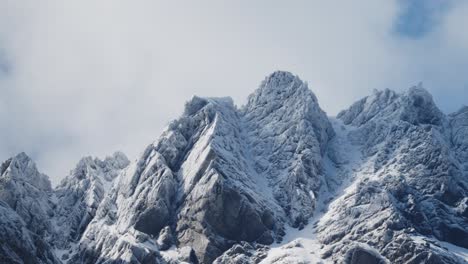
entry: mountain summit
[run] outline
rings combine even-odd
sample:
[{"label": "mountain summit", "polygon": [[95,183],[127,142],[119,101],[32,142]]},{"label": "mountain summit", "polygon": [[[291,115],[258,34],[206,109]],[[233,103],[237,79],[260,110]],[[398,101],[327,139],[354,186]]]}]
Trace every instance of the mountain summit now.
[{"label": "mountain summit", "polygon": [[58,187],[52,189],[46,176],[38,172],[33,162],[24,153],[6,161],[0,166],[0,229],[0,262],[11,263],[353,263],[468,263],[468,112],[466,108],[447,116],[438,109],[429,93],[420,85],[400,94],[389,90],[378,91],[360,100],[334,118],[327,117],[314,94],[300,78],[288,72],[278,71],[265,78],[258,89],[251,94],[246,105],[238,108],[230,98],[207,98],[193,97],[186,105],[182,116],[170,123],[158,140],[147,146],[137,160],[131,162],[120,152],[102,160],[89,157],[83,158]]}]

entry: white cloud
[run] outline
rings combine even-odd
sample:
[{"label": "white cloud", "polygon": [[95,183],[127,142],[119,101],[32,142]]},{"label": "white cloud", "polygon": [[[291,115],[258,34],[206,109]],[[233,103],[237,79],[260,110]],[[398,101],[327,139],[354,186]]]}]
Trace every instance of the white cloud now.
[{"label": "white cloud", "polygon": [[449,94],[448,98],[463,98],[468,80],[461,68],[466,66],[467,42],[468,35],[462,29],[468,13],[466,5],[458,4],[448,11],[444,20],[435,30],[418,39],[405,39],[395,35],[393,29],[400,7],[397,1],[382,1],[368,0],[356,2],[330,1],[236,1],[230,2],[210,0],[204,1],[88,1],[10,1],[0,1],[0,50],[4,51],[6,61],[10,63],[7,76],[0,77],[0,110],[1,126],[0,159],[4,159],[19,151],[26,151],[37,159],[40,167],[56,181],[65,175],[83,155],[104,155],[120,149],[134,157],[150,141],[156,139],[164,125],[179,114],[185,101],[195,94],[203,96],[232,96],[238,104],[242,104],[249,93],[255,89],[264,76],[277,69],[293,71],[307,81],[327,112],[334,114],[375,88],[403,89],[422,80],[443,104],[444,109],[453,110],[458,107],[447,103],[443,93]]}]

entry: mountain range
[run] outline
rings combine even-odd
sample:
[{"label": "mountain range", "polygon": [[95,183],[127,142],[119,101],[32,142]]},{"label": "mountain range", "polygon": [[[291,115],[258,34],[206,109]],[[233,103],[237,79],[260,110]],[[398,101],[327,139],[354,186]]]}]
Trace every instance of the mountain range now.
[{"label": "mountain range", "polygon": [[33,160],[24,152],[3,162],[0,167],[0,263],[107,263],[340,263],[363,264],[400,263],[468,263],[468,106],[448,115],[439,110],[430,94],[420,84],[400,93],[388,89],[374,92],[333,117],[329,117],[320,107],[316,96],[300,78],[288,72],[278,71],[266,77],[244,106],[237,107],[230,98],[206,98],[194,97],[186,103],[183,114],[169,124],[160,137],[144,149],[138,159],[131,161],[120,151],[103,159],[84,157],[54,189],[47,176],[39,172]]}]

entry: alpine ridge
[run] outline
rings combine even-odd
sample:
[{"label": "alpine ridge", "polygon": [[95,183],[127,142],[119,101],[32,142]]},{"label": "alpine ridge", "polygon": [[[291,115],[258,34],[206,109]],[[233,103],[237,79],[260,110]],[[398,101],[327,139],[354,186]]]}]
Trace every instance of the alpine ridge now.
[{"label": "alpine ridge", "polygon": [[266,77],[244,106],[238,108],[230,98],[202,98],[195,96],[187,102],[181,116],[170,123],[159,138],[147,146],[135,161],[129,161],[123,153],[117,152],[104,159],[84,157],[56,188],[52,188],[47,176],[39,172],[32,160],[23,152],[0,165],[0,263],[107,263],[340,263],[363,264],[396,263],[468,263],[468,106],[448,115],[439,110],[429,93],[420,84],[400,94],[390,90],[376,91],[339,113],[336,118],[328,117],[320,107],[316,96],[300,78],[288,72],[278,71]]}]

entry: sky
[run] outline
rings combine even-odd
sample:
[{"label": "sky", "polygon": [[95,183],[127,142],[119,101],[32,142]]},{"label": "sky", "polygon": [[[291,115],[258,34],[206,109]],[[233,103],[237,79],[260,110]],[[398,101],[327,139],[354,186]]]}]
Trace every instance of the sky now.
[{"label": "sky", "polygon": [[167,124],[181,114],[184,103],[194,95],[212,97],[231,96],[240,107],[266,76],[276,70],[286,70],[298,75],[318,97],[321,106],[331,117],[376,89],[389,88],[400,92],[420,82],[431,92],[440,108],[447,113],[455,111],[468,102],[468,0],[404,0],[316,1],[243,0],[231,1],[207,0],[196,1],[118,0],[83,0],[79,1],[47,0],[0,0],[0,161],[23,151],[36,161],[40,171],[47,173],[54,184],[67,175],[81,157],[88,155],[104,157],[118,150],[125,152],[131,160],[136,159],[145,146],[155,140]]}]

